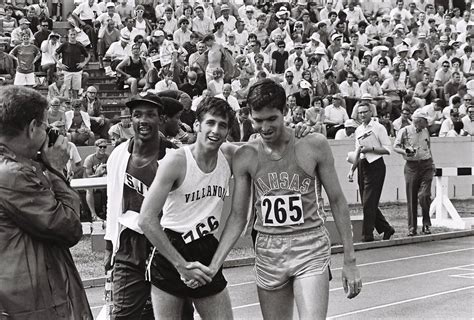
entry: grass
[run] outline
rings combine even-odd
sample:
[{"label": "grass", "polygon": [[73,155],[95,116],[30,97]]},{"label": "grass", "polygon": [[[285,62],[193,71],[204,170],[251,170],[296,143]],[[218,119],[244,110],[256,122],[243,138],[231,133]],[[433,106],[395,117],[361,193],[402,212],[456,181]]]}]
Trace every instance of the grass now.
[{"label": "grass", "polygon": [[[104,276],[103,260],[105,254],[91,251],[91,240],[90,236],[84,236],[78,244],[70,249],[82,279],[89,279]],[[396,232],[393,238],[398,238],[405,237],[407,233],[407,212],[405,204],[386,204],[381,207],[383,213],[391,225],[395,228]],[[467,200],[458,200],[452,202],[462,217],[474,217],[474,198]],[[253,248],[236,248],[231,251],[228,258],[233,259],[253,256]],[[350,206],[350,212],[351,216],[362,215],[361,207],[358,205]],[[451,231],[454,230],[442,227],[432,227],[433,234]]]}]

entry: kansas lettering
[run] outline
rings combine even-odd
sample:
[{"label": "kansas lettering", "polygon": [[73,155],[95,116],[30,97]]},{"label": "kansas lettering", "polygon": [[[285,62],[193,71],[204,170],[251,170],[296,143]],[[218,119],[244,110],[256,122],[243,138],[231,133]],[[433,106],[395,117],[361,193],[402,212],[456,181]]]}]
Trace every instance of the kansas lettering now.
[{"label": "kansas lettering", "polygon": [[301,179],[299,175],[294,172],[291,176],[286,172],[280,172],[279,174],[276,172],[268,173],[268,180],[264,176],[257,178],[257,185],[263,194],[265,194],[273,190],[279,190],[283,189],[285,190],[289,190],[301,193],[306,193],[310,187],[311,179],[307,178]]}]

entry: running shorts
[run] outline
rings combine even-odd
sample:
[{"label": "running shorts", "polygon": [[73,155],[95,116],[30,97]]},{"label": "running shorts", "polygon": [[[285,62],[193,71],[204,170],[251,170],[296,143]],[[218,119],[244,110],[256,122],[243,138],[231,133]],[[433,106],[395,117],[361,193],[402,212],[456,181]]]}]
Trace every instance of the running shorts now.
[{"label": "running shorts", "polygon": [[256,258],[255,259],[255,269],[257,286],[266,290],[276,290],[285,286],[293,279],[323,274],[329,265],[331,249],[329,234],[325,227],[321,226],[316,228],[288,234],[268,234],[259,232],[256,238],[255,247]]},{"label": "running shorts", "polygon": [[[155,252],[150,265],[151,283],[158,288],[172,295],[183,298],[202,298],[211,296],[220,292],[226,288],[227,282],[223,275],[221,267],[210,283],[195,289],[188,288],[181,279],[180,275],[174,266],[163,256],[155,250]],[[171,243],[182,256],[186,260],[190,262],[194,261],[198,261],[207,266],[210,264],[219,244],[218,240],[211,234],[209,234],[199,239],[186,244],[182,238],[182,234],[166,229],[165,231]]]}]

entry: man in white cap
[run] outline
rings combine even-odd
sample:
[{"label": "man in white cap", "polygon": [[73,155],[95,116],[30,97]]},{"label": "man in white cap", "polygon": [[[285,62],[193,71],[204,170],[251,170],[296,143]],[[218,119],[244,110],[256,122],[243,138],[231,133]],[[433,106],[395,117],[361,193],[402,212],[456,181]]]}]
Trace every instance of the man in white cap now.
[{"label": "man in white cap", "polygon": [[327,48],[327,50],[328,58],[332,60],[335,55],[335,54],[341,50],[342,39],[342,35],[335,33],[331,36],[331,42],[332,42]]},{"label": "man in white cap", "polygon": [[22,43],[21,35],[25,32],[29,32],[30,34],[30,39],[32,43],[34,40],[34,35],[30,28],[30,23],[28,19],[24,18],[21,18],[19,22],[19,27],[15,28],[11,33],[10,45],[12,48]]},{"label": "man in white cap", "polygon": [[426,112],[419,109],[412,114],[412,124],[403,128],[399,131],[395,140],[393,150],[403,156],[406,161],[404,170],[406,185],[406,191],[408,215],[408,236],[413,236],[417,235],[417,215],[418,201],[421,207],[423,219],[422,234],[431,234],[430,208],[431,200],[431,185],[435,167],[432,156],[430,141],[430,134],[427,128],[429,116]]},{"label": "man in white cap", "polygon": [[351,60],[349,53],[350,45],[349,43],[342,43],[341,47],[341,50],[335,53],[333,57],[333,62],[332,60],[331,68],[334,70],[339,71],[343,69],[346,62],[350,62]]},{"label": "man in white cap", "polygon": [[354,139],[355,135],[355,131],[358,126],[358,124],[352,119],[347,119],[344,124],[344,128],[342,128],[337,131],[335,136],[335,140],[343,140]]},{"label": "man in white cap", "polygon": [[377,70],[379,69],[378,64],[380,58],[385,58],[387,62],[389,69],[392,65],[392,62],[390,57],[388,55],[389,48],[386,46],[378,46],[373,49],[373,54],[375,55],[373,58],[370,66],[372,70]]},{"label": "man in white cap", "polygon": [[99,32],[99,33],[106,28],[108,23],[109,19],[111,19],[115,22],[115,26],[120,29],[124,26],[122,26],[122,21],[120,15],[116,12],[115,5],[113,2],[108,2],[106,5],[107,12],[105,12],[99,15],[95,21],[100,22],[101,26]]},{"label": "man in white cap", "polygon": [[304,109],[308,109],[310,106],[311,98],[309,93],[309,89],[311,89],[311,84],[307,81],[302,79],[299,83],[299,91],[292,95],[296,98],[296,102],[297,106],[303,107]]},{"label": "man in white cap", "polygon": [[257,28],[257,21],[254,15],[255,9],[253,5],[249,5],[245,6],[245,15],[242,19],[243,23],[244,22],[246,30],[250,33],[253,33]]},{"label": "man in white cap", "polygon": [[131,52],[130,39],[128,35],[122,34],[119,41],[112,43],[106,52],[104,58],[111,60],[111,66],[114,71],[116,66],[127,57],[131,56]]},{"label": "man in white cap", "polygon": [[217,18],[216,22],[220,22],[219,21],[224,23],[224,31],[226,35],[228,35],[235,30],[236,18],[232,15],[230,15],[230,6],[227,4],[222,4],[220,8],[221,12],[221,17]]}]

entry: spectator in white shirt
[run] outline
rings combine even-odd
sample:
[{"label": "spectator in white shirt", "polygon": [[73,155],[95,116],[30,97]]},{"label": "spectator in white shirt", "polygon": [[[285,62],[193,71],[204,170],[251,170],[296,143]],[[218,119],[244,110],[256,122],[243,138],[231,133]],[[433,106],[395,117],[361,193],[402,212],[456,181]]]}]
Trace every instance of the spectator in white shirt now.
[{"label": "spectator in white shirt", "polygon": [[355,131],[358,126],[358,124],[352,119],[347,119],[344,124],[344,128],[339,129],[336,133],[335,138],[335,140],[345,140],[354,139],[355,137]]},{"label": "spectator in white shirt", "polygon": [[108,2],[106,6],[107,10],[107,12],[101,14],[97,17],[96,21],[100,23],[100,28],[99,32],[106,28],[108,23],[109,19],[111,19],[115,22],[115,26],[120,29],[122,28],[122,22],[121,18],[119,14],[115,12],[115,6],[113,2]]},{"label": "spectator in white shirt", "polygon": [[463,123],[463,131],[464,129],[466,135],[474,136],[474,105],[469,105],[467,108],[467,115],[462,118],[461,120]]},{"label": "spectator in white shirt", "polygon": [[334,138],[336,133],[339,129],[343,128],[345,121],[349,119],[346,109],[342,105],[342,96],[339,94],[335,94],[332,98],[333,103],[325,108],[325,115],[324,124],[326,124],[327,136],[329,138]]},{"label": "spectator in white shirt", "polygon": [[442,115],[443,106],[443,102],[440,98],[436,98],[433,103],[432,103],[421,108],[422,111],[428,114],[429,117],[428,122],[428,129],[430,133],[430,135],[438,135],[443,119],[443,113]]},{"label": "spectator in white shirt", "polygon": [[234,31],[236,27],[236,24],[237,20],[234,16],[230,15],[230,9],[229,5],[225,4],[222,4],[220,10],[221,8],[221,13],[222,15],[215,21],[220,21],[224,23],[224,31],[227,35],[228,34]]},{"label": "spectator in white shirt", "polygon": [[240,108],[239,102],[238,102],[237,98],[232,95],[231,96],[232,90],[231,84],[224,84],[223,86],[222,93],[215,96],[216,97],[227,101],[231,107],[234,111],[238,111]]},{"label": "spectator in white shirt", "polygon": [[179,29],[176,30],[173,35],[173,41],[179,45],[180,46],[182,46],[185,42],[190,41],[192,32],[188,29],[189,25],[189,20],[184,17],[180,19],[178,23]]},{"label": "spectator in white shirt", "polygon": [[204,10],[203,6],[199,5],[195,8],[195,12],[196,16],[193,20],[192,24],[192,28],[193,32],[197,33],[200,37],[205,38],[203,37],[209,34],[213,32],[214,25],[211,19],[205,16],[204,15]]}]

